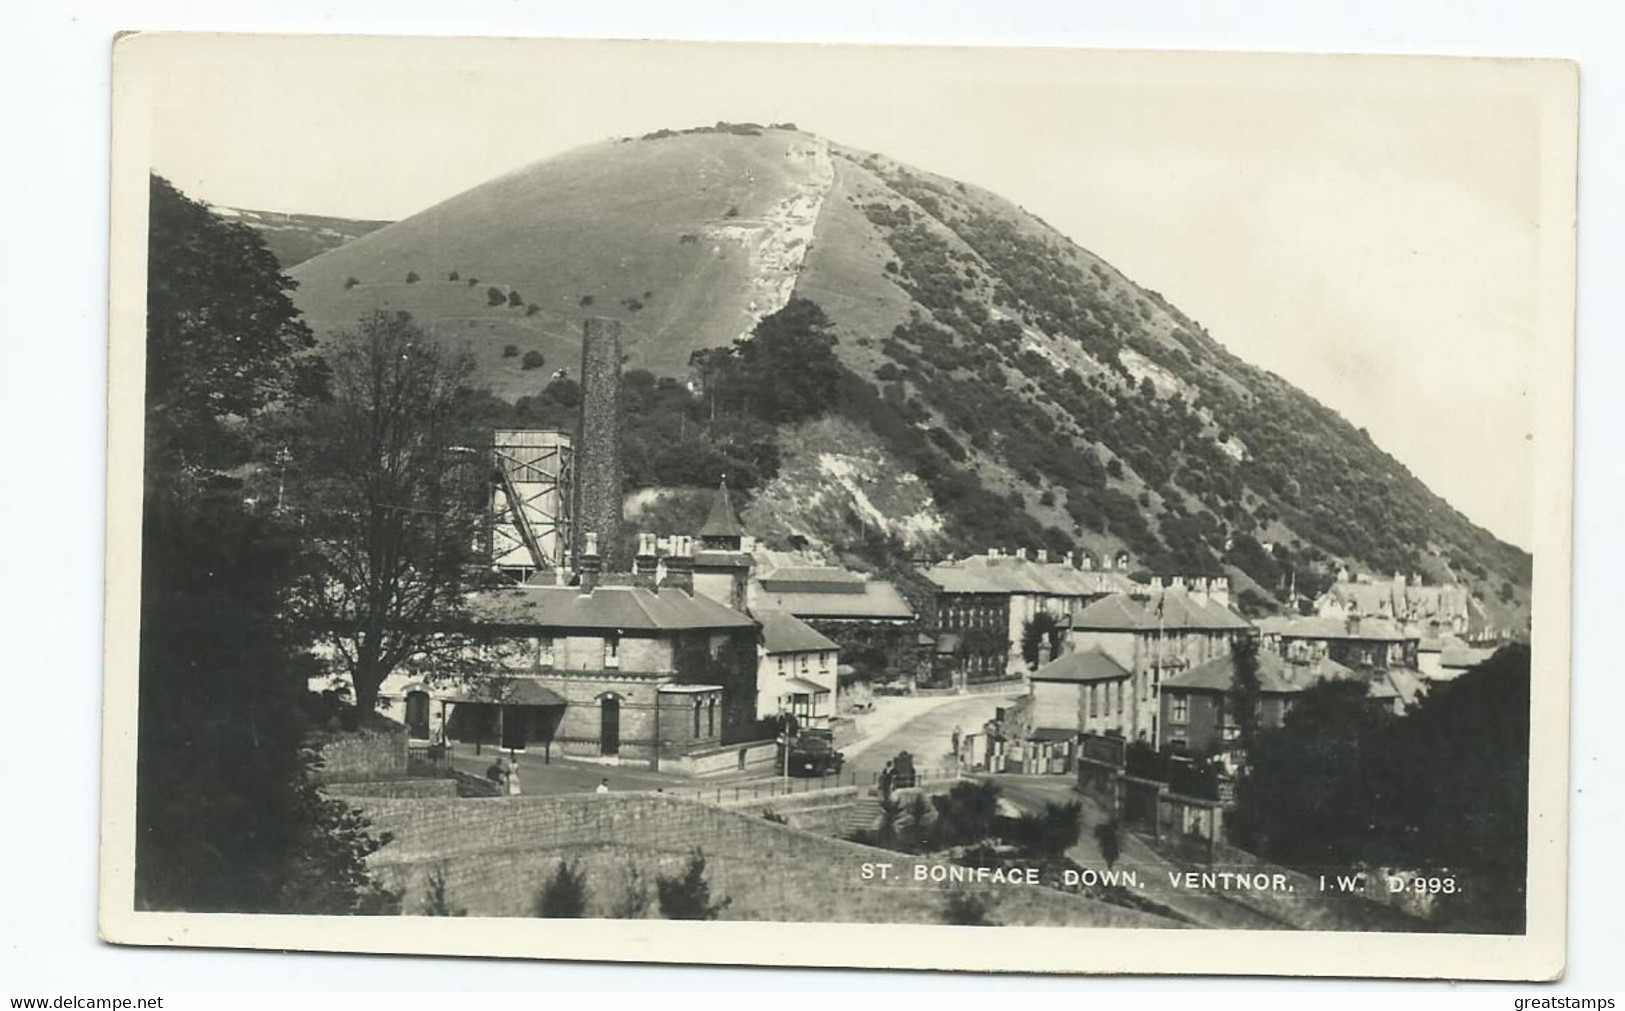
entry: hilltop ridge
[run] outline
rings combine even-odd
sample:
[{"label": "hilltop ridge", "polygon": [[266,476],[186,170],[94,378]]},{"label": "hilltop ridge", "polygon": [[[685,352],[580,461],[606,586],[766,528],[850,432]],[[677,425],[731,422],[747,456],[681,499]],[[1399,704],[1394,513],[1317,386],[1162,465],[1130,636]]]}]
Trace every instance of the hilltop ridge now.
[{"label": "hilltop ridge", "polygon": [[[1264,594],[1311,593],[1338,566],[1469,584],[1514,626],[1527,608],[1530,556],[1470,522],[1346,420],[1281,378],[1242,361],[1160,294],[1141,287],[1100,257],[999,195],[782,125],[722,124],[593,144],[509,173],[296,266],[297,301],[318,334],[345,328],[375,309],[406,310],[442,339],[470,349],[495,393],[510,400],[537,396],[555,372],[574,373],[579,359],[579,319],[588,313],[621,320],[628,368],[687,379],[693,352],[727,346],[793,297],[810,300],[827,314],[848,379],[834,413],[867,431],[864,468],[915,474],[930,497],[913,511],[942,523],[899,522],[885,533],[922,549],[965,552],[986,546],[1076,548],[1102,558],[1126,548],[1144,567],[1233,574]],[[801,429],[781,447],[810,457],[769,472],[760,501],[782,503],[781,528],[795,528],[796,503],[810,499],[821,459],[844,452],[836,425]],[[534,350],[545,364],[527,367],[521,353]],[[821,515],[839,513],[822,494]]]}]

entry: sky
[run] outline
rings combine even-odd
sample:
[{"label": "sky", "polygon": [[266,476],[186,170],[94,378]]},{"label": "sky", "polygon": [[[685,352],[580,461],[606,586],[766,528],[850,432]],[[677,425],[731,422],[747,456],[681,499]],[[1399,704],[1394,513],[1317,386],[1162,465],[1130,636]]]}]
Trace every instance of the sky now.
[{"label": "sky", "polygon": [[160,54],[152,104],[152,166],[189,194],[223,206],[397,220],[505,172],[588,142],[719,121],[794,122],[829,139],[992,190],[1021,205],[1182,309],[1240,357],[1285,377],[1345,416],[1468,516],[1512,544],[1531,545],[1532,373],[1538,366],[1542,148],[1553,128],[1518,77],[1493,61],[1096,53],[1077,51],[400,39],[148,36],[120,49]]}]

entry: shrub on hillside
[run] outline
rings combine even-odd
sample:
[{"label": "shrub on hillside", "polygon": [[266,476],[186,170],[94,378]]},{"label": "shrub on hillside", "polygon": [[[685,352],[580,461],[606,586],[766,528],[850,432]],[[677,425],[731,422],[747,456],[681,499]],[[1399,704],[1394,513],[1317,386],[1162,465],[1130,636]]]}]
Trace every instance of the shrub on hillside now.
[{"label": "shrub on hillside", "polygon": [[489,286],[486,293],[488,305],[494,307],[503,305],[506,301],[506,297],[502,291],[496,286]]},{"label": "shrub on hillside", "polygon": [[508,293],[507,300],[509,307],[519,307],[525,304],[524,300],[520,293],[516,290],[512,290]]},{"label": "shrub on hillside", "polygon": [[591,307],[595,302],[595,297],[589,294],[581,297],[578,304],[582,308]]},{"label": "shrub on hillside", "polygon": [[410,271],[406,274],[405,279],[406,283],[411,284],[416,283],[421,277],[414,271]]},{"label": "shrub on hillside", "polygon": [[587,895],[585,874],[577,860],[565,860],[561,858],[552,876],[537,894],[534,905],[535,916],[546,918],[580,918],[585,916]]},{"label": "shrub on hillside", "polygon": [[345,290],[351,289],[359,284],[358,279],[352,276],[346,278],[344,285]]},{"label": "shrub on hillside", "polygon": [[448,275],[448,281],[458,281],[460,278],[460,273],[456,270],[451,270]]},{"label": "shrub on hillside", "polygon": [[525,353],[522,359],[522,368],[525,370],[531,370],[543,367],[545,363],[544,357],[539,351],[531,350]]},{"label": "shrub on hillside", "polygon": [[503,358],[509,358],[518,357],[520,353],[519,348],[515,345],[509,344],[504,346],[502,353]]},{"label": "shrub on hillside", "polygon": [[731,897],[712,904],[710,883],[706,875],[706,861],[702,848],[694,847],[681,874],[671,877],[661,876],[657,879],[656,887],[661,915],[667,919],[692,920],[712,920],[731,903]]},{"label": "shrub on hillside", "polygon": [[528,317],[536,315],[540,310],[539,304],[534,303],[527,304],[525,315]]}]

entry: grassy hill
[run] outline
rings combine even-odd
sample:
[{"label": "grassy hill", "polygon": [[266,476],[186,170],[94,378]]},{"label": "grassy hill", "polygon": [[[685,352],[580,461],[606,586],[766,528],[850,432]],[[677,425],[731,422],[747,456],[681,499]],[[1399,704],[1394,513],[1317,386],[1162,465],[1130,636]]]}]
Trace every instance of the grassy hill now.
[{"label": "grassy hill", "polygon": [[[1514,622],[1527,604],[1530,557],[1474,525],[1345,420],[1279,377],[1244,363],[1162,297],[999,196],[791,128],[719,127],[615,140],[570,152],[504,176],[296,266],[297,300],[318,334],[350,326],[375,309],[407,310],[441,337],[471,350],[496,394],[511,401],[537,395],[556,370],[575,373],[583,315],[620,318],[630,367],[683,378],[692,351],[727,346],[794,296],[817,303],[832,323],[846,380],[831,410],[842,424],[781,429],[778,462],[760,471],[756,515],[778,502],[784,515],[761,518],[768,530],[811,526],[837,539],[840,516],[865,514],[860,487],[833,481],[825,460],[854,444],[867,472],[915,474],[908,511],[933,521],[897,524],[885,534],[944,551],[1044,546],[1105,556],[1126,547],[1144,568],[1235,574],[1248,589],[1274,594],[1293,584],[1309,593],[1334,565],[1466,581]],[[540,351],[544,369],[525,369],[522,354]]]},{"label": "grassy hill", "polygon": [[278,262],[285,270],[387,225],[389,221],[348,219],[326,216],[275,212],[237,208],[215,207],[216,215],[247,225],[257,231]]}]

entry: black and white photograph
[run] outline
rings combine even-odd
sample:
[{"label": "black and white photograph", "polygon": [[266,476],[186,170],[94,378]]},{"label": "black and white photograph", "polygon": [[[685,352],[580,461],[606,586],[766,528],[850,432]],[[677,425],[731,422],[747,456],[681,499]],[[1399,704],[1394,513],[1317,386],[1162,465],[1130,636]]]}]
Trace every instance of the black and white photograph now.
[{"label": "black and white photograph", "polygon": [[114,943],[890,968],[1551,979],[1564,959],[1577,75],[1572,63],[1538,60],[131,32],[114,46],[107,612],[101,930]]}]

